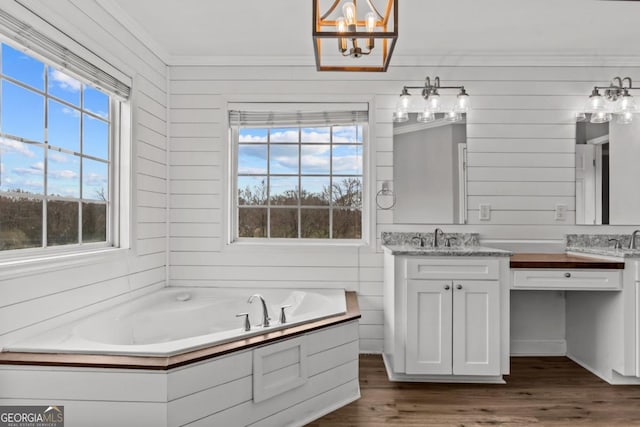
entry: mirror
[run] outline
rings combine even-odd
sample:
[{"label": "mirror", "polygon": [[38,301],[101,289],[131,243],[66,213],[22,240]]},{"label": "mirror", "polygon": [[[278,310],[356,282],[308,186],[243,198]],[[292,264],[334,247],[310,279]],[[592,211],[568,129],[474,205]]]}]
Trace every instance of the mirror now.
[{"label": "mirror", "polygon": [[393,126],[393,176],[396,199],[394,210],[394,223],[415,224],[466,224],[466,176],[464,164],[466,155],[466,115],[462,114],[462,120],[454,122],[444,120],[444,114],[436,114],[436,120],[428,123],[417,122],[417,113],[409,113],[409,121],[401,123],[395,122]]},{"label": "mirror", "polygon": [[629,124],[607,123],[590,123],[588,114],[586,120],[576,124],[576,224],[601,224],[624,225],[640,224],[640,191],[638,187],[640,180],[640,121],[636,120]]}]

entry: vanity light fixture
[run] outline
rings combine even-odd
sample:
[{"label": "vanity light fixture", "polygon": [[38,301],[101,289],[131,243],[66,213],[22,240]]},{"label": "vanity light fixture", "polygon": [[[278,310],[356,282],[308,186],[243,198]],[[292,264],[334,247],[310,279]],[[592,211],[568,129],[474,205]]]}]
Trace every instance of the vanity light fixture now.
[{"label": "vanity light fixture", "polygon": [[[422,99],[419,112],[417,116],[417,121],[425,123],[434,121],[436,119],[435,114],[439,112],[445,112],[444,120],[454,122],[458,121],[462,119],[462,114],[468,112],[470,105],[469,96],[464,87],[465,86],[441,86],[439,76],[435,77],[432,84],[431,79],[427,75],[424,86],[404,86],[394,112],[393,117],[393,122],[406,122],[409,118],[408,113],[411,102],[411,98],[410,89],[421,89]],[[457,90],[458,92],[454,105],[447,108],[443,107],[439,90]]]},{"label": "vanity light fixture", "polygon": [[[615,115],[617,118],[617,123],[626,124],[633,122],[633,114],[637,112],[637,107],[634,99],[629,91],[640,89],[640,87],[633,87],[632,80],[630,77],[614,77],[609,86],[596,86],[594,87],[585,107],[585,112],[591,114],[590,119],[590,123],[605,123],[611,121]],[[586,119],[585,113],[576,113],[576,120],[580,121]]]},{"label": "vanity light fixture", "polygon": [[[313,40],[317,71],[386,71],[388,67],[398,36],[398,11],[397,6],[398,0],[361,0],[359,5],[357,0],[313,0]],[[367,57],[359,62],[356,59]]]}]

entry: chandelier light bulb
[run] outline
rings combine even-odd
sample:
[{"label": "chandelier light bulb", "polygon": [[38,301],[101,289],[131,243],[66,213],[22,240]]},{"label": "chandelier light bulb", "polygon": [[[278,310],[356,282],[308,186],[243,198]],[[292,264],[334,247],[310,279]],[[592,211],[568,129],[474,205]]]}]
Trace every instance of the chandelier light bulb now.
[{"label": "chandelier light bulb", "polygon": [[454,122],[461,120],[461,115],[457,112],[455,110],[451,110],[446,113],[444,119],[445,121]]},{"label": "chandelier light bulb", "polygon": [[357,22],[356,7],[353,2],[348,2],[343,5],[343,14],[346,21],[347,26],[349,27],[349,31],[355,31],[356,24]]},{"label": "chandelier light bulb", "polygon": [[376,15],[372,12],[368,12],[365,17],[366,31],[370,33],[374,32],[376,24]]}]

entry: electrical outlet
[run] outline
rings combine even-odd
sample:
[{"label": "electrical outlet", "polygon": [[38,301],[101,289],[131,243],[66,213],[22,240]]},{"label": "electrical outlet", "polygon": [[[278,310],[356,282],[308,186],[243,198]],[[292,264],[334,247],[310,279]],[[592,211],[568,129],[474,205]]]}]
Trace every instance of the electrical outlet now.
[{"label": "electrical outlet", "polygon": [[567,205],[565,204],[556,204],[555,207],[555,215],[554,217],[556,221],[565,221],[567,218]]},{"label": "electrical outlet", "polygon": [[480,204],[479,207],[479,220],[484,221],[489,221],[491,218],[491,205],[487,204]]}]

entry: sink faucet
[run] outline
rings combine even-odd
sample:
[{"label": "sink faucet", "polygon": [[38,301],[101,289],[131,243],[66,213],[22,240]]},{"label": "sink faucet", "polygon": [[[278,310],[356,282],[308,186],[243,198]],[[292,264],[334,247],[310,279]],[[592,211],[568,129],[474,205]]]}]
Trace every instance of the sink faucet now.
[{"label": "sink faucet", "polygon": [[635,230],[631,235],[631,241],[630,239],[629,249],[636,249],[636,237],[639,232],[640,234],[640,230]]},{"label": "sink faucet", "polygon": [[432,246],[435,248],[439,247],[438,234],[439,233],[441,233],[444,237],[444,233],[440,228],[436,228],[434,232],[434,237]]},{"label": "sink faucet", "polygon": [[411,239],[411,240],[413,244],[417,247],[421,247],[422,248],[426,246],[426,237],[416,236]]},{"label": "sink faucet", "polygon": [[248,303],[252,303],[255,298],[259,298],[261,302],[263,311],[263,321],[261,326],[266,327],[270,326],[270,320],[271,320],[268,314],[268,311],[266,303],[262,295],[258,294],[254,294],[248,299]]}]

